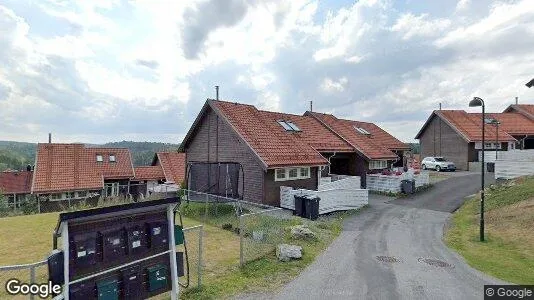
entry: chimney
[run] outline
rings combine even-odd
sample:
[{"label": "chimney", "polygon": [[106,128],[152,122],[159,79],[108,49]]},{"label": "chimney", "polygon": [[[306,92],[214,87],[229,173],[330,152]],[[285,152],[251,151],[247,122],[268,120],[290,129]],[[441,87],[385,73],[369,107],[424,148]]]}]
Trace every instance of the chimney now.
[{"label": "chimney", "polygon": [[215,86],[216,92],[216,100],[219,100],[219,86]]},{"label": "chimney", "polygon": [[518,105],[518,98],[516,95],[515,100],[515,104]]},{"label": "chimney", "polygon": [[313,101],[310,101],[310,112],[313,112]]},{"label": "chimney", "polygon": [[48,143],[52,143],[52,133],[49,133],[48,138]]},{"label": "chimney", "polygon": [[439,106],[439,110],[442,110],[442,105],[440,101]]}]

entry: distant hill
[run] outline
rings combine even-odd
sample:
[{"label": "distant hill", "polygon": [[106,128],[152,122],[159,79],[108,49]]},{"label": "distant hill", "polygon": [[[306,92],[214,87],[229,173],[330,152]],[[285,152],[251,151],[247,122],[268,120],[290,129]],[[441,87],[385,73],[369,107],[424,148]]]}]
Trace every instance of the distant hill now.
[{"label": "distant hill", "polygon": [[[8,141],[0,141],[0,172],[7,169],[24,170],[28,164],[34,165],[37,144],[33,143],[29,143]],[[120,142],[114,142],[101,145],[87,144],[88,147],[99,147],[97,146],[109,147],[128,148],[131,152],[134,166],[146,165],[150,165],[154,156],[155,152],[164,151],[176,151],[180,145],[176,144],[149,142],[144,142],[122,141]]]},{"label": "distant hill", "polygon": [[36,149],[37,144],[21,142],[5,141],[0,141],[0,172],[9,169],[20,170],[24,170],[28,164],[34,165]]}]

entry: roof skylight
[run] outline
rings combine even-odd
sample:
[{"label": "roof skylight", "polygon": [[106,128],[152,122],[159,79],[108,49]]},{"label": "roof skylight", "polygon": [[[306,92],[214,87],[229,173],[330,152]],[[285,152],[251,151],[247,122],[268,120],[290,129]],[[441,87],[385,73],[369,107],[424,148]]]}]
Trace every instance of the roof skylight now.
[{"label": "roof skylight", "polygon": [[280,121],[276,121],[287,131],[291,131],[295,132],[297,131],[301,131],[299,127],[291,121],[282,120],[278,120]]},{"label": "roof skylight", "polygon": [[360,127],[354,126],[355,131],[356,130],[360,133],[366,135],[371,135],[371,133],[366,130],[365,129]]}]

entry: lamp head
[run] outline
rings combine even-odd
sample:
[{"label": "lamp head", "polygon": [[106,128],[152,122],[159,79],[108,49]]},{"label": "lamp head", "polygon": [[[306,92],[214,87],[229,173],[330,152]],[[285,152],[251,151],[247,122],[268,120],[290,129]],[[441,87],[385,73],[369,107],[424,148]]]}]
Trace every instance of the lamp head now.
[{"label": "lamp head", "polygon": [[534,86],[534,79],[533,79],[527,83],[526,84],[527,87],[530,88]]},{"label": "lamp head", "polygon": [[484,105],[484,101],[480,98],[478,97],[474,97],[469,103],[469,107],[477,107],[482,106]]}]

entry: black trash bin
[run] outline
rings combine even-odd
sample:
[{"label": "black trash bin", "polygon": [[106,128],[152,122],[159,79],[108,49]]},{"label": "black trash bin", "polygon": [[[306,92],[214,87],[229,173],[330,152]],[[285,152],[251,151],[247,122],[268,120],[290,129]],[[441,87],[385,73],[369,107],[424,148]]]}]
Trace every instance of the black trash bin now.
[{"label": "black trash bin", "polygon": [[319,204],[320,198],[315,196],[306,196],[304,197],[305,201],[305,206],[304,217],[309,219],[311,220],[315,220],[318,218],[319,214]]},{"label": "black trash bin", "polygon": [[305,195],[295,195],[294,198],[295,209],[294,210],[294,215],[301,217],[305,217]]},{"label": "black trash bin", "polygon": [[401,183],[401,191],[406,194],[413,194],[415,191],[415,180],[411,179],[413,180],[402,180]]},{"label": "black trash bin", "polygon": [[493,162],[488,162],[487,165],[487,172],[490,173],[494,173],[495,171],[495,163]]}]

